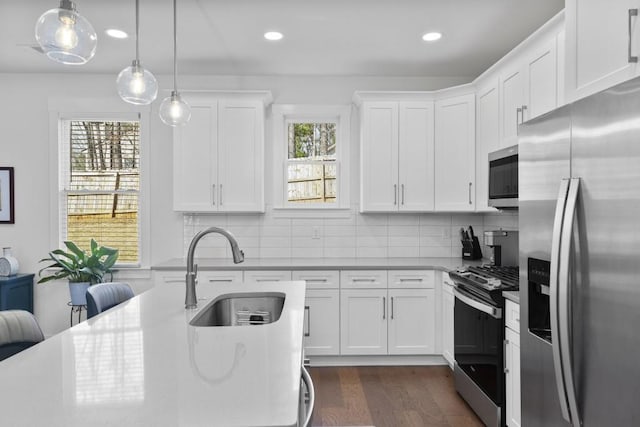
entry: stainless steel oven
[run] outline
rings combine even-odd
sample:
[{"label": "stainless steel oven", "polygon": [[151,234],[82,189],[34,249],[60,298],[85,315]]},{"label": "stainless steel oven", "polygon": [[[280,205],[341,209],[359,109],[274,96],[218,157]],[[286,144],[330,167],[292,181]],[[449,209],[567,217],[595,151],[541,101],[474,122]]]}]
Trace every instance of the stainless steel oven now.
[{"label": "stainless steel oven", "polygon": [[504,339],[504,299],[501,291],[518,289],[517,267],[483,266],[485,267],[470,267],[466,272],[450,272],[449,275],[455,284],[454,293],[455,298],[454,311],[454,376],[456,389],[488,427],[503,426],[505,421],[505,387],[503,343]]}]

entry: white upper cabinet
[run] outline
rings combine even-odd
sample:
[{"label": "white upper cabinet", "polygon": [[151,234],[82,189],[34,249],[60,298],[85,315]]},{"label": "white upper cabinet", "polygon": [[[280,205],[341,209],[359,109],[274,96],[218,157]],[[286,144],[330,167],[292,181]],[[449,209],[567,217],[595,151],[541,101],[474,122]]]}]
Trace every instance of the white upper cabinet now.
[{"label": "white upper cabinet", "polygon": [[637,60],[640,55],[640,30],[638,9],[640,8],[640,0],[565,0],[566,24],[566,99],[570,102],[607,88],[638,75],[640,71]]},{"label": "white upper cabinet", "polygon": [[174,210],[190,212],[264,212],[264,126],[265,102],[271,97],[265,93],[258,93],[252,96],[245,93],[237,97],[232,94],[223,95],[204,92],[193,92],[184,95],[192,110],[192,118],[185,126],[174,128]]},{"label": "white upper cabinet", "polygon": [[476,127],[476,184],[475,188],[476,206],[476,211],[496,210],[488,206],[488,153],[496,150],[500,148],[500,104],[498,79],[494,78],[478,89],[476,97],[476,116],[477,120]]},{"label": "white upper cabinet", "polygon": [[558,99],[557,34],[551,34],[530,48],[525,50],[510,68],[501,73],[500,86],[502,114],[501,121],[501,142],[498,148],[503,148],[517,144],[518,126],[528,120],[550,111],[558,106]]},{"label": "white upper cabinet", "polygon": [[433,211],[433,177],[434,159],[433,155],[434,133],[434,110],[432,101],[372,101],[364,100],[361,104],[361,208],[362,212]]},{"label": "white upper cabinet", "polygon": [[435,209],[439,211],[473,211],[475,198],[475,94],[466,94],[436,101],[435,108]]}]

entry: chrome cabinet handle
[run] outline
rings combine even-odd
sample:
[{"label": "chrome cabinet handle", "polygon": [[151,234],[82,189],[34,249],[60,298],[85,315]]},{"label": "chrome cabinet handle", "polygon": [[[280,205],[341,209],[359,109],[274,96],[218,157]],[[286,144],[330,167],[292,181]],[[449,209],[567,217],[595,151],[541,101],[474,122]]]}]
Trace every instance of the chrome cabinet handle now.
[{"label": "chrome cabinet handle", "polygon": [[304,332],[304,336],[309,338],[310,334],[310,306],[306,305],[308,306],[304,306],[304,309],[306,313],[307,317],[307,331]]},{"label": "chrome cabinet handle", "polygon": [[215,206],[216,204],[215,191],[216,185],[214,184],[212,184],[212,190],[211,194],[212,200],[212,205]]},{"label": "chrome cabinet handle", "polygon": [[233,279],[229,278],[228,279],[218,278],[210,278],[207,280],[211,283],[229,283],[233,282]]},{"label": "chrome cabinet handle", "polygon": [[520,123],[520,116],[522,112],[522,108],[520,107],[519,106],[516,110],[516,135],[518,135],[518,126]]},{"label": "chrome cabinet handle", "polygon": [[397,184],[394,184],[394,205],[397,205]]},{"label": "chrome cabinet handle", "polygon": [[638,63],[638,56],[632,56],[632,17],[638,16],[638,8],[628,9],[628,63]]},{"label": "chrome cabinet handle", "polygon": [[404,205],[405,203],[405,197],[404,184],[401,184],[401,204]]},{"label": "chrome cabinet handle", "polygon": [[219,203],[221,207],[223,204],[223,186],[224,185],[220,184],[219,195]]},{"label": "chrome cabinet handle", "polygon": [[[507,339],[504,339],[503,342],[503,358],[505,361],[506,364],[507,350],[507,346],[509,342]],[[507,374],[508,372],[508,368],[505,367],[504,369],[504,373]]]},{"label": "chrome cabinet handle", "polygon": [[371,283],[375,282],[375,278],[352,278],[352,282],[371,282]]},{"label": "chrome cabinet handle", "polygon": [[394,317],[394,297],[391,297],[391,318],[393,321]]},{"label": "chrome cabinet handle", "polygon": [[385,319],[386,319],[386,297],[383,297],[382,311],[383,315],[382,318]]},{"label": "chrome cabinet handle", "polygon": [[469,182],[468,191],[468,201],[469,205],[472,205],[472,195],[471,197],[472,184],[473,183]]},{"label": "chrome cabinet handle", "polygon": [[525,111],[527,111],[527,105],[522,105],[522,109],[521,124],[525,122]]}]

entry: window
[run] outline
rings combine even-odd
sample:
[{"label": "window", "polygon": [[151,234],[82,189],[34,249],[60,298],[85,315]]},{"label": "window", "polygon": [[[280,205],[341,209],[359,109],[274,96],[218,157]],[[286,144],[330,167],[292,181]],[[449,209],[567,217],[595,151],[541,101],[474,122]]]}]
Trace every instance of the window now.
[{"label": "window", "polygon": [[288,148],[287,169],[287,202],[292,203],[335,203],[337,190],[336,185],[337,174],[336,157],[336,123],[323,123],[301,122],[288,122],[287,129],[287,144]]},{"label": "window", "polygon": [[281,170],[284,163],[284,172],[276,177],[276,199],[274,204],[276,208],[307,209],[324,209],[349,208],[349,160],[350,108],[344,106],[273,105],[274,127],[274,142],[277,154],[274,159],[276,170]]},{"label": "window", "polygon": [[140,185],[140,120],[82,120],[66,119],[60,121],[60,180],[60,226],[61,240],[71,240],[82,248],[89,248],[89,243],[92,237],[101,244],[119,249],[118,265],[140,265],[140,234],[139,207]]}]

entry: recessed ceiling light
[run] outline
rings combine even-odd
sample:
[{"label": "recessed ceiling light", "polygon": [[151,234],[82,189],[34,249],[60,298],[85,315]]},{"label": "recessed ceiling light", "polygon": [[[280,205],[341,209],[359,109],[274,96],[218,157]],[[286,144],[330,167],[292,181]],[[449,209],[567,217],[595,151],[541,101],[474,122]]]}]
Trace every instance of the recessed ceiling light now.
[{"label": "recessed ceiling light", "polygon": [[121,30],[115,29],[107,29],[105,32],[107,35],[113,38],[120,39],[124,39],[128,38],[128,34],[125,32]]},{"label": "recessed ceiling light", "polygon": [[430,32],[423,35],[422,38],[425,41],[430,41],[428,42],[440,40],[439,39],[442,37],[442,34],[438,32]]},{"label": "recessed ceiling light", "polygon": [[264,34],[264,38],[271,41],[275,41],[280,40],[283,38],[283,34],[279,32],[273,31],[269,31],[271,32],[267,32]]}]

